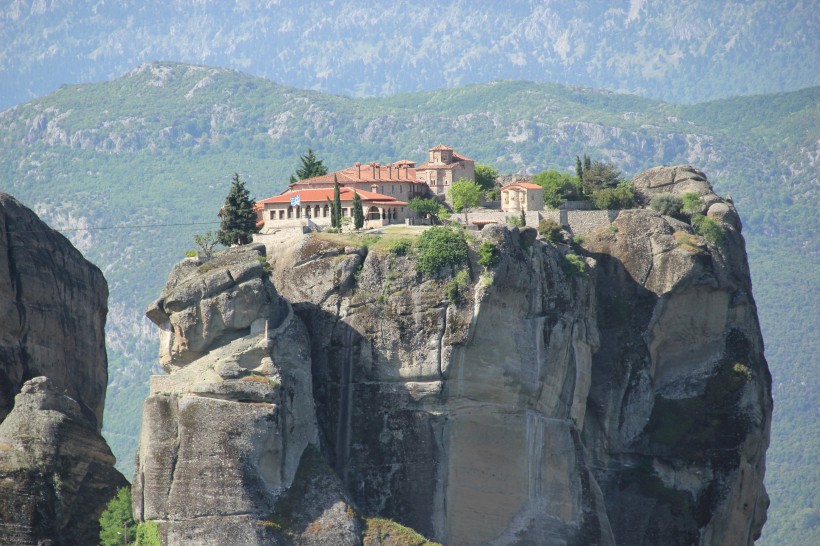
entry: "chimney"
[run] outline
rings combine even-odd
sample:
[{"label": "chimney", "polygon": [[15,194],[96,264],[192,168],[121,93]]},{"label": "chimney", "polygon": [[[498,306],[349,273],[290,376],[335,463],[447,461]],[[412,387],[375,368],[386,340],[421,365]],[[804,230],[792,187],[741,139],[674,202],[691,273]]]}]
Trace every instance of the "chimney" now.
[{"label": "chimney", "polygon": [[388,163],[387,165],[388,169],[388,179],[392,179],[393,177],[393,168],[392,164]]},{"label": "chimney", "polygon": [[372,184],[371,185],[371,191],[374,193],[378,193],[378,184],[374,184],[376,183]]},{"label": "chimney", "polygon": [[374,178],[379,179],[381,178],[380,169],[381,168],[380,163],[377,162],[373,164],[375,169],[374,174]]},{"label": "chimney", "polygon": [[361,179],[361,164],[360,162],[356,162],[354,166],[356,167],[356,173],[357,179]]}]

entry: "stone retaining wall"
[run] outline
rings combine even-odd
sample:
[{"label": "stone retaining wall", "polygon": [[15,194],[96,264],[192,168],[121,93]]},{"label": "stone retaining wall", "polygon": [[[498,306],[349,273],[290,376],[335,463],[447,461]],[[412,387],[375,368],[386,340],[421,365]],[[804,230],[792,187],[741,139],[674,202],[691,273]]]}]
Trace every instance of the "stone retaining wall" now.
[{"label": "stone retaining wall", "polygon": [[[550,219],[563,226],[568,227],[570,232],[577,234],[588,233],[602,227],[606,227],[616,219],[621,211],[618,210],[549,210],[526,212],[526,226],[537,227],[541,219]],[[469,224],[489,222],[508,223],[508,218],[519,217],[519,214],[507,212],[483,210],[479,210],[468,214]],[[463,214],[454,214],[452,218],[463,222]]]}]

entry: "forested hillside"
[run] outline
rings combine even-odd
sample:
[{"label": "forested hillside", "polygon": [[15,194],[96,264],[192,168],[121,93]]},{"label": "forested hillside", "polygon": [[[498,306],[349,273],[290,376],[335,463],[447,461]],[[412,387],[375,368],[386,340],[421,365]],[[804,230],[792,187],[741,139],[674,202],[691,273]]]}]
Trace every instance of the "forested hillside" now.
[{"label": "forested hillside", "polygon": [[109,80],[143,62],[165,59],[230,67],[295,86],[354,96],[380,96],[394,93],[437,89],[500,79],[531,79],[612,89],[675,102],[693,102],[748,94],[795,90],[820,83],[820,13],[815,2],[800,0],[689,0],[683,3],[660,0],[543,0],[500,4],[492,0],[460,0],[434,3],[382,0],[255,2],[212,0],[145,0],[138,2],[107,2],[100,0],[13,0],[0,6],[0,109],[54,91],[61,83]]},{"label": "forested hillside", "polygon": [[0,189],[14,195],[68,235],[105,273],[111,290],[108,336],[111,373],[104,430],[126,475],[131,475],[141,404],[156,356],[156,331],[143,316],[144,309],[159,294],[171,265],[193,247],[193,235],[217,228],[216,214],[237,171],[257,199],[281,192],[304,151],[311,146],[330,169],[344,168],[356,161],[423,160],[429,147],[443,141],[462,153],[503,172],[536,172],[551,167],[571,173],[577,153],[612,162],[630,176],[654,165],[689,163],[704,170],[720,194],[731,194],[742,216],[769,362],[774,375],[775,412],[767,480],[773,502],[764,536],[768,544],[818,542],[818,475],[813,452],[820,434],[816,417],[818,372],[814,363],[817,346],[818,312],[813,300],[818,287],[818,162],[820,158],[820,88],[686,106],[582,88],[520,82],[502,82],[381,98],[354,99],[285,87],[231,70],[155,62],[107,83],[61,87],[57,92],[0,114]]}]

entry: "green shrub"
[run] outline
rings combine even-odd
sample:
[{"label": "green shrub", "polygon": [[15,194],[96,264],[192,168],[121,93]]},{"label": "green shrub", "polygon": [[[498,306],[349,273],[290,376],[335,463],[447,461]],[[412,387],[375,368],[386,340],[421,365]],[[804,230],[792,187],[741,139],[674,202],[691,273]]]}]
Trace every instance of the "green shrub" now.
[{"label": "green shrub", "polygon": [[681,212],[688,216],[692,216],[696,214],[701,214],[703,211],[704,203],[700,196],[696,193],[688,192],[681,195],[682,205]]},{"label": "green shrub", "polygon": [[696,214],[692,216],[692,226],[697,234],[703,237],[713,243],[717,243],[721,241],[723,237],[723,228],[714,220],[702,214]]},{"label": "green shrub", "polygon": [[682,199],[678,196],[670,193],[662,193],[654,196],[651,201],[650,205],[652,209],[664,215],[675,217],[679,215],[684,204]]},{"label": "green shrub", "polygon": [[444,286],[450,303],[454,305],[461,301],[461,290],[466,287],[468,283],[468,275],[466,270],[462,270],[455,274],[457,275]]},{"label": "green shrub", "polygon": [[466,262],[468,255],[468,248],[462,232],[453,228],[435,226],[425,231],[416,241],[416,267],[418,272],[431,277],[437,275],[440,270],[446,266],[456,266]]},{"label": "green shrub", "polygon": [[524,227],[524,222],[520,216],[508,216],[506,219],[508,223],[512,225],[521,228],[519,227]]},{"label": "green shrub", "polygon": [[397,256],[403,256],[408,254],[412,249],[412,241],[408,239],[400,239],[394,242],[393,242],[389,249],[391,253]]},{"label": "green shrub", "polygon": [[136,546],[161,546],[159,529],[156,522],[145,522],[143,523],[139,523],[136,530]]},{"label": "green shrub", "polygon": [[488,241],[485,241],[479,246],[477,254],[478,254],[478,263],[486,269],[497,264],[500,259],[500,253],[496,245]]},{"label": "green shrub", "polygon": [[562,268],[567,275],[574,277],[585,277],[587,274],[585,261],[579,256],[575,254],[566,254],[562,264]]},{"label": "green shrub", "polygon": [[262,266],[263,266],[263,270],[266,272],[270,272],[272,268],[270,264],[264,256],[257,256],[257,259]]},{"label": "green shrub", "polygon": [[196,258],[197,256],[198,255],[196,250],[189,250],[185,251],[185,257],[188,258]]},{"label": "green shrub", "polygon": [[103,546],[118,546],[124,542],[122,535],[127,526],[127,535],[128,543],[133,543],[136,536],[136,528],[132,513],[132,497],[130,487],[123,487],[118,489],[115,497],[110,500],[100,517],[100,544]]},{"label": "green shrub", "polygon": [[551,219],[544,219],[539,222],[538,229],[539,234],[552,243],[558,243],[564,240],[561,232],[561,227],[558,223]]},{"label": "green shrub", "polygon": [[614,188],[605,188],[593,191],[592,198],[595,208],[601,210],[618,210],[633,207],[635,202],[633,187],[628,183],[623,183]]}]

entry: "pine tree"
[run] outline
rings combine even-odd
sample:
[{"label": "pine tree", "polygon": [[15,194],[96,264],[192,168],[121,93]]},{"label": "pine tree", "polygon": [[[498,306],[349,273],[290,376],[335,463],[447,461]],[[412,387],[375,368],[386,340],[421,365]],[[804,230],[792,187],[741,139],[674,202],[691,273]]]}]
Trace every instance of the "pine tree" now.
[{"label": "pine tree", "polygon": [[230,246],[234,244],[246,244],[252,242],[252,236],[256,231],[257,216],[249,192],[239,177],[238,173],[234,173],[231,189],[225,199],[225,203],[219,214],[221,218],[221,225],[217,237],[220,243],[226,246]]},{"label": "pine tree", "polygon": [[362,228],[364,224],[364,215],[362,203],[358,193],[354,191],[353,210],[354,227],[357,231]]},{"label": "pine tree", "polygon": [[[341,211],[340,189],[336,175],[334,175],[334,198],[332,207],[335,214],[332,214],[332,222],[334,228],[340,229],[342,224]],[[335,223],[333,222],[335,217]]]},{"label": "pine tree", "polygon": [[[296,178],[302,180],[327,174],[327,169],[323,164],[323,160],[318,160],[313,151],[309,147],[307,154],[303,156],[300,156],[301,163],[301,167],[296,170]],[[294,182],[294,176],[290,179]]]}]

